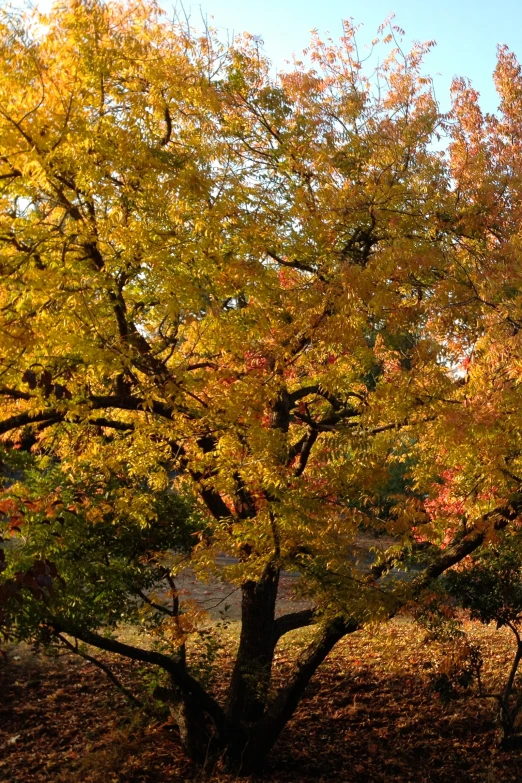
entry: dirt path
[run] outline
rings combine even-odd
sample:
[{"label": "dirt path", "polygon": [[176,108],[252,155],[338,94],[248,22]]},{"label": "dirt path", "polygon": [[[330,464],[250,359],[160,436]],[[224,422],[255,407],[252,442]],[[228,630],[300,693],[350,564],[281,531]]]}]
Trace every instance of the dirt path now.
[{"label": "dirt path", "polygon": [[[234,622],[239,620],[241,615],[241,592],[239,587],[219,579],[214,579],[204,582],[196,578],[193,569],[187,569],[176,577],[176,585],[179,591],[181,601],[188,602],[207,612],[214,622],[224,618]],[[282,572],[280,577],[276,611],[277,616],[290,612],[302,610],[311,607],[310,602],[296,597],[296,590],[299,580],[299,574],[295,572]],[[235,560],[223,556],[217,561],[221,567],[233,564]]]},{"label": "dirt path", "polygon": [[[211,579],[204,582],[197,579],[192,569],[186,569],[177,576],[175,581],[182,601],[191,602],[201,609],[208,612],[212,620],[217,621],[225,617],[232,621],[239,621],[241,614],[240,606],[241,600],[240,588],[220,579]],[[312,604],[296,595],[300,576],[298,572],[283,571],[280,575],[276,612],[277,617],[289,612],[298,611],[309,608]],[[360,561],[368,567],[375,557],[371,550],[377,546],[384,550],[396,541],[388,536],[375,537],[364,533],[358,536],[355,550]],[[223,569],[238,562],[236,559],[221,554],[217,559],[218,566]]]}]

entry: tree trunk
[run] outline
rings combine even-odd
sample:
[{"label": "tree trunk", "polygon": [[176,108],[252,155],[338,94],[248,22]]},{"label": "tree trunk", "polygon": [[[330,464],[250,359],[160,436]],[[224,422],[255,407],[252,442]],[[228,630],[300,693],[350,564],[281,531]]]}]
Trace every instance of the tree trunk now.
[{"label": "tree trunk", "polygon": [[300,702],[306,688],[318,668],[339,640],[349,633],[355,632],[360,626],[355,622],[347,622],[343,619],[334,619],[324,626],[319,635],[310,645],[300,657],[286,686],[282,688],[267,707],[263,716],[253,730],[242,753],[240,770],[242,774],[250,774],[259,768],[276,742],[287,723],[291,718]]},{"label": "tree trunk", "polygon": [[248,726],[257,722],[263,715],[269,688],[273,658],[277,639],[275,624],[275,609],[280,570],[270,565],[259,582],[249,581],[242,585],[241,630],[239,647],[232,675],[226,712],[231,724]]},{"label": "tree trunk", "polygon": [[513,695],[519,665],[522,658],[522,641],[516,628],[508,624],[515,634],[517,639],[517,648],[508,679],[502,695],[500,699],[498,717],[501,730],[501,739],[500,744],[503,749],[510,749],[518,747],[522,744],[522,738],[516,734],[516,722],[522,705],[521,698],[517,699],[514,705],[510,706]]},{"label": "tree trunk", "polygon": [[191,700],[185,696],[180,696],[179,700],[170,705],[170,709],[179,729],[181,742],[188,756],[204,769],[215,763],[216,756],[221,753],[223,745],[223,739],[217,735],[215,728],[206,715],[201,712]]},{"label": "tree trunk", "polygon": [[[359,629],[359,624],[337,618],[324,625],[317,637],[300,657],[288,682],[267,705],[267,699],[270,676],[270,668],[263,667],[260,683],[258,670],[253,678],[246,676],[237,679],[235,684],[240,701],[233,704],[238,712],[225,733],[218,732],[215,726],[201,710],[198,704],[185,697],[181,698],[172,709],[179,727],[182,741],[188,756],[207,771],[212,771],[218,761],[238,776],[247,776],[261,769],[268,755],[299,704],[306,688],[318,668],[333,648],[342,637]],[[277,636],[273,636],[274,640],[266,649],[271,650],[270,665],[272,660]],[[259,687],[251,688],[253,680]],[[254,713],[260,714],[258,718],[253,717]],[[253,605],[249,599],[247,606]],[[260,658],[258,649],[256,660]],[[243,713],[238,710],[242,705]]]}]

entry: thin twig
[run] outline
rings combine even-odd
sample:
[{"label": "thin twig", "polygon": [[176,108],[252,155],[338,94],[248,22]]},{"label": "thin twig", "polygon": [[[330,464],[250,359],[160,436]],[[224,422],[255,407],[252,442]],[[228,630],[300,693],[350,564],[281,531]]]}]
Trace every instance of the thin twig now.
[{"label": "thin twig", "polygon": [[80,649],[76,640],[76,644],[73,644],[60,634],[58,632],[57,636],[60,641],[70,650],[74,653],[79,655],[86,660],[92,663],[102,670],[111,681],[126,697],[133,705],[141,709],[144,709],[144,704],[127,689],[116,676],[109,667],[97,659]]}]

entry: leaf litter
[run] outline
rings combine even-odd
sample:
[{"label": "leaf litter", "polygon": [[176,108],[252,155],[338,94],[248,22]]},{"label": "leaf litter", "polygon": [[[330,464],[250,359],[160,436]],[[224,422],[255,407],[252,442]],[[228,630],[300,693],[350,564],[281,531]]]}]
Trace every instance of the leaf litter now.
[{"label": "leaf litter", "polygon": [[[436,644],[427,643],[424,632],[412,622],[402,619],[346,637],[335,649],[312,682],[303,701],[275,747],[265,771],[254,779],[272,783],[388,783],[518,783],[522,778],[522,751],[503,752],[497,748],[493,704],[472,692],[445,704],[429,686],[429,674],[440,662],[442,652]],[[152,718],[132,707],[96,666],[70,656],[49,657],[19,646],[6,653],[0,665],[0,783],[182,783],[202,780],[201,774],[184,756],[177,729],[167,716]],[[491,687],[503,678],[512,653],[508,634],[474,623],[465,623],[470,638],[481,647],[485,663],[484,682]],[[124,685],[145,699],[154,671],[107,654],[104,658]],[[293,658],[306,643],[309,629],[290,634],[276,656],[276,682],[283,683],[290,670]],[[216,664],[214,687],[218,694],[224,690],[230,667],[230,649],[225,648]],[[231,783],[236,779],[217,770],[209,778],[217,783]]]}]

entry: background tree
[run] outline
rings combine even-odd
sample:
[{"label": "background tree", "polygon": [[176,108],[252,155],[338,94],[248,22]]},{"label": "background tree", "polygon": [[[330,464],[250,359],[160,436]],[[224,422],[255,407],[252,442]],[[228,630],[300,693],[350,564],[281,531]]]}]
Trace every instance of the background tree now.
[{"label": "background tree", "polygon": [[[467,168],[459,151],[474,114],[458,97],[452,168],[431,143],[445,125],[420,64],[429,44],[404,55],[397,42],[397,28],[381,35],[390,52],[369,80],[363,73],[352,26],[347,23],[339,46],[314,38],[307,63],[275,78],[254,39],[247,37],[225,48],[209,30],[203,37],[164,20],[154,4],[84,2],[57,5],[46,20],[3,15],[1,31],[0,130],[0,344],[2,412],[0,430],[13,444],[29,428],[36,460],[53,456],[64,475],[61,504],[82,476],[105,497],[115,548],[125,537],[125,516],[154,530],[160,519],[153,495],[171,489],[195,494],[206,517],[204,538],[193,550],[193,565],[201,572],[213,572],[217,552],[238,558],[222,575],[242,588],[241,634],[226,704],[221,706],[192,676],[178,644],[170,655],[130,646],[99,633],[102,616],[79,617],[63,598],[68,588],[52,573],[54,596],[46,609],[45,624],[50,633],[65,633],[106,650],[156,664],[168,672],[178,695],[183,736],[190,753],[201,760],[219,754],[247,772],[266,755],[294,710],[311,676],[337,641],[374,613],[391,614],[402,599],[372,584],[403,553],[395,546],[369,574],[359,571],[353,548],[361,525],[383,527],[373,500],[410,452],[423,456],[415,473],[415,493],[399,503],[389,529],[409,546],[414,532],[447,541],[414,584],[419,589],[482,543],[489,528],[506,525],[519,511],[505,484],[489,510],[475,503],[468,525],[454,526],[451,514],[428,513],[422,498],[438,495],[444,470],[435,446],[447,438],[447,463],[458,453],[456,434],[468,413],[463,385],[453,370],[475,338],[484,339],[483,298],[459,298],[468,285],[466,228],[483,238],[482,212],[474,209],[477,161]],[[282,691],[269,691],[274,650],[283,633],[314,621],[319,630]],[[317,610],[275,617],[280,569],[296,568]],[[20,550],[13,547],[4,580],[12,580]],[[178,540],[174,525],[163,545],[171,550]],[[111,490],[115,478],[124,480],[115,497]]]},{"label": "background tree", "polygon": [[[152,609],[147,597],[159,584],[165,589],[165,579],[170,580],[171,561],[185,557],[202,531],[201,521],[191,508],[190,502],[172,493],[147,491],[139,487],[134,491],[133,479],[124,473],[110,477],[79,467],[74,477],[65,475],[59,464],[47,463],[25,453],[2,453],[3,490],[0,508],[4,546],[3,570],[7,570],[10,577],[1,585],[2,625],[17,639],[36,640],[40,631],[42,641],[49,641],[49,624],[46,617],[56,617],[66,605],[71,619],[84,628],[113,628],[122,623],[144,623],[144,618],[139,605],[145,602],[145,610]],[[170,595],[169,614],[171,633],[176,634],[177,612],[171,612],[177,595]],[[129,508],[128,493],[139,495],[140,504]],[[26,588],[34,600],[22,600]],[[156,618],[150,617],[152,628]]]},{"label": "background tree", "polygon": [[[510,531],[478,552],[458,569],[449,573],[444,580],[445,587],[461,606],[468,610],[472,619],[477,619],[486,624],[494,622],[498,628],[508,627],[514,636],[514,651],[513,658],[502,688],[499,693],[484,693],[484,695],[496,699],[498,706],[497,716],[501,732],[502,747],[515,747],[520,744],[519,715],[522,705],[518,670],[522,656],[522,642],[520,634],[520,626],[522,618],[522,562],[520,540],[520,531]],[[483,690],[479,680],[481,696]]]}]

